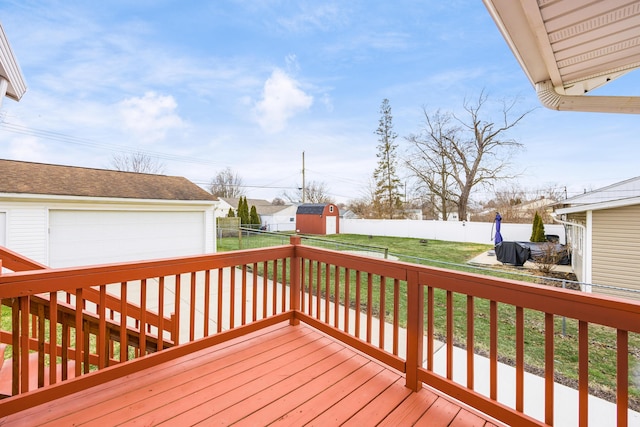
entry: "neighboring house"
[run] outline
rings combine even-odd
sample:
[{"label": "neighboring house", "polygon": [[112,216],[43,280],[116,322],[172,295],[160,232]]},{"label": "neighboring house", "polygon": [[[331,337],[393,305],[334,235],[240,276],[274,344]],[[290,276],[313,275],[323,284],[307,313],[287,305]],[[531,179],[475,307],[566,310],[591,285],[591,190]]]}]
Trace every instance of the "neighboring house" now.
[{"label": "neighboring house", "polygon": [[256,206],[257,213],[260,217],[262,226],[268,231],[296,231],[296,219],[297,205],[274,205],[268,206],[262,205],[264,206]]},{"label": "neighboring house", "polygon": [[345,211],[340,211],[340,218],[349,219],[360,219],[360,216],[355,213],[351,210],[343,210]]},{"label": "neighboring house", "polygon": [[305,234],[317,234],[322,235],[335,234],[339,234],[339,208],[334,204],[302,204],[297,207],[296,220],[297,232]]},{"label": "neighboring house", "polygon": [[[237,210],[239,203],[240,198],[228,198],[218,197],[219,202],[216,208],[216,217],[225,217],[228,215],[229,209],[233,210],[235,216],[237,216]],[[259,214],[259,208],[262,206],[272,206],[272,203],[266,200],[262,199],[247,199],[247,203],[250,210],[251,206],[255,206]]]},{"label": "neighboring house", "polygon": [[[572,251],[572,264],[578,280],[582,282],[640,291],[640,212],[640,176],[564,200],[556,205],[555,213],[568,227],[568,236]],[[594,286],[587,289],[593,292],[618,295],[630,297],[628,292]]]},{"label": "neighboring house", "polygon": [[62,267],[203,254],[215,252],[214,196],[182,177],[146,174],[7,160],[0,160],[0,245],[4,246],[51,267]]},{"label": "neighboring house", "polygon": [[[269,201],[262,199],[247,199],[248,207],[255,206],[261,221],[261,226],[268,231],[296,231],[296,212],[297,206],[293,205],[274,205]],[[219,198],[219,204],[216,210],[216,217],[227,217],[230,208],[233,209],[235,215],[237,215],[237,209],[239,202],[239,198]]]},{"label": "neighboring house", "polygon": [[405,212],[405,217],[406,219],[415,220],[423,220],[423,214],[422,209],[406,209]]}]

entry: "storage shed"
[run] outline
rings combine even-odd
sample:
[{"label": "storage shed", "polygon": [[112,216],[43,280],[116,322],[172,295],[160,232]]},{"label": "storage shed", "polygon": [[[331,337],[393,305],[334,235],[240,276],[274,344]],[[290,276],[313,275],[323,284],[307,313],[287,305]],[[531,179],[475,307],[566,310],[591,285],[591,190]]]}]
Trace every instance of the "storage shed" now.
[{"label": "storage shed", "polygon": [[0,160],[0,244],[50,267],[64,267],[204,254],[215,252],[214,196],[182,177],[137,173],[6,160]]},{"label": "storage shed", "polygon": [[296,214],[296,228],[299,233],[324,235],[331,234],[339,234],[339,208],[334,204],[328,204],[303,204],[298,206]]}]

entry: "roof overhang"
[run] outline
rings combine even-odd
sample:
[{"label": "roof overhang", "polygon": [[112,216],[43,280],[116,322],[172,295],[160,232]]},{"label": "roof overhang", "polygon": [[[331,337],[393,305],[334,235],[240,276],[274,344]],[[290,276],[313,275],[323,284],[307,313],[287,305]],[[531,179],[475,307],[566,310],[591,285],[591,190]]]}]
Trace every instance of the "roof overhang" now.
[{"label": "roof overhang", "polygon": [[616,200],[597,203],[587,204],[572,206],[565,208],[556,209],[554,213],[561,214],[567,214],[583,212],[617,208],[629,206],[636,205],[640,204],[640,197],[631,197],[633,198],[620,199]]},{"label": "roof overhang", "polygon": [[146,206],[154,207],[159,206],[166,208],[178,209],[181,208],[212,209],[217,205],[218,201],[212,200],[178,200],[156,199],[128,198],[79,196],[24,193],[0,193],[0,202],[25,202],[50,203],[62,205],[72,204],[83,205],[87,205],[94,209],[103,208],[110,205],[124,205],[141,207]]},{"label": "roof overhang", "polygon": [[0,95],[4,96],[5,95],[10,98],[19,101],[26,91],[26,85],[18,63],[9,43],[1,23],[0,25],[0,80],[4,80],[6,83],[0,85],[0,88],[4,89],[4,93]]},{"label": "roof overhang", "polygon": [[599,1],[586,4],[582,2],[539,0],[482,0],[537,93],[542,104],[550,109],[574,111],[629,113],[640,114],[640,96],[592,96],[587,93],[635,69],[640,67],[640,1],[618,0]]}]

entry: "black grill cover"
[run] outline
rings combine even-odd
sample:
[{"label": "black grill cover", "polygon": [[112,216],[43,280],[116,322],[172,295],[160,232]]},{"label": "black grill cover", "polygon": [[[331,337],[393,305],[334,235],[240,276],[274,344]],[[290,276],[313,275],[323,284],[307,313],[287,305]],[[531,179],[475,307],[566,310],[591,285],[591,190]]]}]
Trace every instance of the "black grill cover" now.
[{"label": "black grill cover", "polygon": [[495,252],[497,260],[505,264],[509,264],[517,266],[523,266],[525,262],[529,259],[531,255],[530,248],[520,242],[504,241],[499,243],[495,247]]}]

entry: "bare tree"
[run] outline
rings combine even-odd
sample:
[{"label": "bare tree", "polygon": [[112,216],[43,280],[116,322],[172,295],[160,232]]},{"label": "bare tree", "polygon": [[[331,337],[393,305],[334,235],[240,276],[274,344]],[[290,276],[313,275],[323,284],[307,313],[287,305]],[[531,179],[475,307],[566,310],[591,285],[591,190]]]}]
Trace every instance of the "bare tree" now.
[{"label": "bare tree", "polygon": [[[328,193],[328,188],[325,182],[311,181],[305,185],[305,203],[333,203],[333,198]],[[292,193],[286,191],[282,193],[282,197],[292,203],[299,203],[302,199],[302,188],[299,188]]]},{"label": "bare tree", "polygon": [[215,177],[211,181],[209,185],[209,190],[214,196],[226,198],[239,198],[244,196],[243,182],[240,176],[228,167],[217,173]]},{"label": "bare tree", "polygon": [[455,169],[450,154],[452,147],[459,138],[460,129],[452,124],[453,116],[449,113],[444,113],[439,110],[430,115],[424,108],[425,122],[424,127],[419,134],[412,134],[405,138],[414,146],[410,156],[406,161],[407,166],[417,180],[416,189],[421,196],[432,208],[432,215],[447,220],[450,214],[458,203],[457,184],[453,174]]},{"label": "bare tree", "polygon": [[372,176],[369,180],[368,184],[361,192],[361,197],[348,201],[348,209],[357,215],[362,218],[374,218],[379,217],[374,206],[374,203],[376,191],[376,185]]},{"label": "bare tree", "polygon": [[157,159],[152,157],[149,155],[142,152],[135,152],[130,154],[120,153],[113,154],[110,164],[111,168],[120,171],[154,174],[164,174],[166,169],[164,164]]},{"label": "bare tree", "polygon": [[[466,219],[472,190],[477,186],[490,185],[500,180],[514,177],[507,173],[510,157],[513,149],[521,148],[522,144],[507,136],[508,132],[522,120],[531,110],[517,115],[514,111],[517,101],[502,102],[501,117],[500,123],[484,119],[484,107],[486,107],[487,95],[482,91],[476,103],[464,101],[465,118],[461,118],[454,114],[443,114],[439,112],[431,116],[425,110],[426,125],[424,134],[410,140],[416,150],[407,160],[407,164],[412,171],[424,171],[423,175],[436,174],[445,175],[448,179],[441,192],[441,196],[457,205],[459,219]],[[434,153],[428,156],[418,154],[421,153]]]}]

